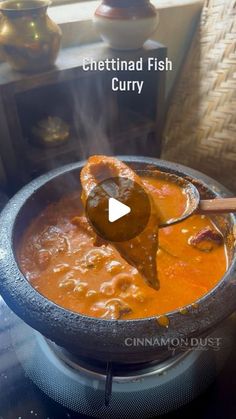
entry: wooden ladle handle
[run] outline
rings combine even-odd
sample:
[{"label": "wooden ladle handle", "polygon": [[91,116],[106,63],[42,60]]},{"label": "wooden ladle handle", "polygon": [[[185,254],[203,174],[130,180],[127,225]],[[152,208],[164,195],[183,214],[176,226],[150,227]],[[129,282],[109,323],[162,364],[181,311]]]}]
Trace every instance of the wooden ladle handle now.
[{"label": "wooden ladle handle", "polygon": [[198,213],[205,214],[210,214],[225,213],[236,212],[236,197],[232,197],[234,198],[219,198],[207,200],[201,200],[199,204],[198,211]]}]

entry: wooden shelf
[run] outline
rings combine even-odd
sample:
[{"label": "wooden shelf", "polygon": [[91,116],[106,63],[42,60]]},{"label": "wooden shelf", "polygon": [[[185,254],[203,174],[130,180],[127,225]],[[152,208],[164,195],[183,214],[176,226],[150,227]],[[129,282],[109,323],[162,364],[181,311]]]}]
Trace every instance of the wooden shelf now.
[{"label": "wooden shelf", "polygon": [[33,165],[36,164],[36,165],[41,164],[45,161],[56,159],[57,157],[74,152],[78,149],[78,139],[74,138],[70,138],[67,143],[61,145],[56,147],[46,148],[47,147],[44,148],[39,146],[35,146],[29,143],[25,149],[25,154],[28,162]]},{"label": "wooden shelf", "polygon": [[[38,73],[25,73],[12,70],[7,63],[0,64],[0,88],[6,88],[10,85],[14,85],[15,93],[26,91],[37,87],[60,82],[72,79],[78,77],[78,69],[80,72],[80,77],[88,77],[88,72],[83,71],[82,67],[84,58],[91,58],[97,61],[109,58],[118,58],[132,60],[139,60],[141,55],[144,60],[148,58],[152,50],[160,50],[160,52],[165,52],[165,46],[154,41],[147,41],[144,45],[143,49],[131,51],[115,51],[106,46],[103,42],[99,42],[91,44],[62,49],[60,52],[55,66],[48,70]],[[90,74],[96,75],[96,72],[90,72]]]},{"label": "wooden shelf", "polygon": [[118,132],[117,131],[112,133],[114,136],[114,141],[121,141],[125,132],[125,135],[131,135],[132,137],[136,135],[142,135],[143,132],[155,130],[156,128],[156,122],[138,113],[132,112],[134,111],[127,110],[126,112],[122,112],[120,116],[118,124],[120,128]]},{"label": "wooden shelf", "polygon": [[[12,71],[7,63],[0,64],[0,118],[1,134],[0,151],[9,187],[9,192],[14,192],[33,177],[37,175],[60,165],[84,158],[91,154],[100,153],[109,154],[113,152],[117,154],[147,155],[158,157],[160,153],[164,106],[165,86],[165,72],[146,72],[146,66],[142,72],[120,72],[119,77],[123,80],[144,80],[143,90],[140,95],[129,92],[113,92],[111,88],[112,72],[84,71],[82,67],[84,58],[91,58],[96,61],[114,58],[118,58],[126,60],[138,60],[142,57],[144,64],[150,56],[163,61],[166,56],[166,47],[155,42],[148,41],[142,49],[134,51],[115,51],[107,47],[101,42],[61,50],[55,66],[49,70],[40,73],[28,74]],[[30,143],[32,127],[48,116],[58,116],[71,126],[71,139],[63,145],[53,148],[40,148]],[[102,149],[102,128],[106,140]],[[100,134],[101,144],[96,137],[96,131]]]},{"label": "wooden shelf", "polygon": [[[131,111],[127,111],[120,116],[119,120],[118,125],[113,127],[114,131],[106,135],[110,138],[111,145],[113,143],[119,143],[124,141],[124,137],[129,137],[130,141],[138,136],[142,137],[148,132],[155,130],[155,121],[153,121]],[[29,141],[25,141],[27,145],[24,150],[28,163],[34,167],[39,165],[40,166],[45,162],[52,160],[56,160],[58,157],[68,155],[66,154],[75,153],[79,156],[81,148],[81,143],[87,139],[82,137],[72,137],[68,142],[57,147],[47,148],[32,145]]]}]

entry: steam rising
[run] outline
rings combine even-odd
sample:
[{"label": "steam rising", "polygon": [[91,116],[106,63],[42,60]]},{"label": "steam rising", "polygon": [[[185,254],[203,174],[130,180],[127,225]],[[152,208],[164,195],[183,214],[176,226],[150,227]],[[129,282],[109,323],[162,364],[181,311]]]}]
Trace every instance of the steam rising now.
[{"label": "steam rising", "polygon": [[77,88],[71,87],[71,95],[73,99],[73,106],[74,110],[73,117],[73,124],[78,137],[78,146],[81,159],[85,159],[94,154],[112,155],[114,150],[111,141],[108,137],[111,132],[115,122],[116,113],[116,107],[114,99],[107,89],[104,86],[105,80],[97,78],[93,80],[91,78],[84,78],[79,80]]}]

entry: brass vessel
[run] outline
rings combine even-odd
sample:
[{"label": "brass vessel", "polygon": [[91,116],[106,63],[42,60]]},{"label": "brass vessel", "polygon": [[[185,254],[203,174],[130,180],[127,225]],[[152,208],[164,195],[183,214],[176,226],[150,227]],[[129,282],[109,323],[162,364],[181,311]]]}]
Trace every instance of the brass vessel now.
[{"label": "brass vessel", "polygon": [[0,52],[1,58],[9,63],[14,70],[25,71],[39,71],[44,70],[53,65],[57,57],[60,46],[61,35],[61,31],[58,25],[51,20],[47,14],[47,8],[50,4],[50,1],[44,0],[21,0],[17,1],[13,0],[9,0],[0,3],[0,10],[1,14],[0,25]]},{"label": "brass vessel", "polygon": [[69,140],[70,132],[70,127],[62,118],[53,116],[49,116],[44,119],[39,121],[32,129],[33,139],[33,144],[43,147],[55,147],[59,146],[63,144]]}]

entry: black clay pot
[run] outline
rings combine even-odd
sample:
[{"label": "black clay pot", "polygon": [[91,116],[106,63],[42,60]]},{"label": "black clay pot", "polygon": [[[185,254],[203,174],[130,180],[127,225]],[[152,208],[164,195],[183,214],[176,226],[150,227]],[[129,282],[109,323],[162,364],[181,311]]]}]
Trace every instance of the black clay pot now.
[{"label": "black clay pot", "polygon": [[[144,346],[130,344],[133,338],[144,338],[150,341],[157,337],[160,343],[161,338],[167,339],[175,337],[180,338],[201,336],[209,332],[221,321],[236,309],[236,254],[233,235],[233,227],[236,223],[236,216],[230,215],[215,218],[215,222],[219,224],[227,239],[227,245],[230,268],[215,288],[209,293],[198,301],[197,307],[189,307],[188,314],[183,315],[177,311],[169,313],[169,328],[160,326],[155,317],[135,320],[108,320],[91,318],[67,310],[50,301],[35,290],[19,270],[15,255],[15,249],[24,230],[30,221],[49,203],[60,198],[64,194],[79,187],[79,174],[84,162],[80,162],[57,169],[35,180],[26,186],[12,198],[3,211],[0,217],[1,232],[0,237],[0,291],[2,296],[11,309],[28,324],[59,345],[78,355],[101,360],[132,363],[153,360],[162,360],[172,355],[167,346],[148,345]],[[120,157],[135,169],[159,169],[176,173],[182,176],[192,179],[197,186],[202,197],[206,198],[229,195],[228,191],[212,179],[186,167],[149,158]]]}]

